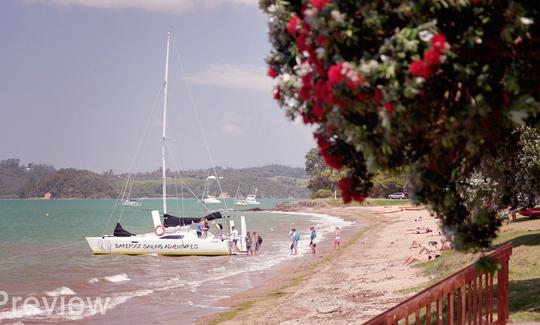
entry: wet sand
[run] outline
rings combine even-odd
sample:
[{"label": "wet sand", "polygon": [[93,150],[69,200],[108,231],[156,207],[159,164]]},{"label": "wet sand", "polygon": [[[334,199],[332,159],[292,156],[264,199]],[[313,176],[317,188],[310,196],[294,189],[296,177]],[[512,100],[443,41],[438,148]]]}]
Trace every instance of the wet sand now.
[{"label": "wet sand", "polygon": [[[429,280],[418,274],[415,268],[401,264],[406,257],[416,255],[419,249],[408,249],[413,239],[426,244],[429,240],[440,240],[438,221],[425,210],[416,211],[402,210],[398,206],[390,207],[311,207],[299,206],[288,210],[310,213],[320,213],[342,217],[347,220],[356,222],[354,226],[345,228],[342,234],[344,245],[343,250],[333,250],[333,237],[321,242],[316,257],[309,255],[288,264],[278,270],[278,275],[265,281],[263,286],[232,296],[221,304],[230,308],[225,312],[204,317],[198,320],[198,324],[206,324],[217,321],[221,324],[308,324],[322,323],[343,324],[360,324],[403,300],[412,294],[404,292],[408,289],[416,288]],[[430,227],[434,232],[426,234],[415,234],[416,227]]]}]

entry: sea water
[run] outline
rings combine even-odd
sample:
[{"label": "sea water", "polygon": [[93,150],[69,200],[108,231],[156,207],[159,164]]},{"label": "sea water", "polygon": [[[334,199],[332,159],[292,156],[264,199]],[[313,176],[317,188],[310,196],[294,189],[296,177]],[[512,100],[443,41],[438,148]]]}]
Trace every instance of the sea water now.
[{"label": "sea water", "polygon": [[[0,323],[107,323],[190,323],[200,316],[222,310],[219,302],[234,294],[262,283],[272,275],[270,271],[309,252],[309,225],[315,225],[320,239],[330,235],[336,226],[342,227],[351,224],[341,219],[327,215],[239,211],[230,211],[235,205],[231,199],[226,204],[210,206],[209,209],[220,209],[240,226],[240,216],[245,216],[248,230],[260,233],[263,238],[261,255],[255,256],[183,256],[177,257],[154,255],[133,256],[115,255],[93,255],[84,237],[110,234],[118,221],[129,232],[143,233],[152,231],[151,209],[161,210],[161,201],[156,199],[141,200],[143,207],[122,208],[115,200],[0,200]],[[169,213],[178,216],[203,217],[207,212],[204,206],[196,200],[168,200]],[[289,230],[294,227],[302,233],[299,256],[290,256]],[[282,200],[261,199],[260,209],[270,209]],[[106,304],[101,310],[92,308],[97,299]]]}]

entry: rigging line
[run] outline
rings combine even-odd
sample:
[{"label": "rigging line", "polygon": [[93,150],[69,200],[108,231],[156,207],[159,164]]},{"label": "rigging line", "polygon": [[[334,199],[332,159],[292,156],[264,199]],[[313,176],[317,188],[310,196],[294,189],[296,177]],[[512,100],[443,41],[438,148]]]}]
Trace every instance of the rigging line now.
[{"label": "rigging line", "polygon": [[[179,174],[180,175],[182,184],[183,184],[194,197],[195,198],[200,202],[207,211],[207,212],[211,212],[211,211],[202,200],[204,198],[199,199],[198,197],[192,190],[183,180],[183,178],[179,167],[182,166],[178,164],[175,158],[175,155],[170,155],[168,156],[172,157],[173,165]],[[171,151],[167,143],[166,145],[166,149],[170,151]]]},{"label": "rigging line", "polygon": [[[154,97],[151,110],[147,117],[147,122],[139,139],[135,152],[135,154],[130,164],[128,171],[128,176],[125,183],[125,187],[121,196],[117,197],[117,199],[111,212],[106,225],[104,229],[102,234],[104,235],[109,226],[111,221],[119,202],[124,200],[126,194],[126,190],[131,182],[131,185],[134,179],[133,174],[133,170],[139,167],[141,158],[140,152],[142,149],[143,145],[147,143],[148,139],[148,133],[157,109],[157,103],[163,88],[163,84],[160,84],[160,86]],[[122,218],[124,211],[123,205],[118,220],[119,223]],[[131,192],[131,187],[130,187],[128,196]]]},{"label": "rigging line", "polygon": [[[215,164],[213,159],[211,153],[207,139],[203,128],[201,122],[197,106],[194,99],[191,89],[183,78],[180,78],[183,82],[185,88],[186,88],[191,104],[194,109],[199,129],[202,135],[205,146],[209,159],[217,181],[220,192],[223,196],[223,192],[219,178],[219,177],[215,168]],[[180,58],[180,54],[175,42],[174,35],[172,38],[173,42],[172,43],[175,50],[176,57],[180,67],[181,75],[186,75],[184,67]],[[226,200],[223,200],[226,210],[227,206]]]}]

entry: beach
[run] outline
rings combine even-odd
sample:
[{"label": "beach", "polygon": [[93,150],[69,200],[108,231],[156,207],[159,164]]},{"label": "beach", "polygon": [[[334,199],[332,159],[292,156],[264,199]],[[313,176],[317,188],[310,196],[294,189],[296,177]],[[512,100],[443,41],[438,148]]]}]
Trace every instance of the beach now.
[{"label": "beach", "polygon": [[[266,281],[264,285],[233,296],[222,303],[229,308],[227,311],[198,319],[199,324],[219,323],[224,324],[311,324],[320,323],[343,324],[360,324],[398,303],[414,293],[414,289],[426,283],[429,279],[419,274],[418,270],[412,266],[403,266],[403,259],[416,255],[419,249],[409,249],[413,240],[426,244],[429,240],[440,240],[438,219],[431,217],[427,210],[404,210],[397,206],[381,207],[355,207],[293,206],[287,210],[305,213],[315,213],[335,216],[355,222],[354,226],[345,228],[342,235],[344,245],[340,251],[333,250],[333,242],[331,238],[321,242],[316,256],[307,255],[300,261],[296,261],[280,268],[278,275]],[[434,231],[426,234],[416,234],[416,227],[428,227]]]}]

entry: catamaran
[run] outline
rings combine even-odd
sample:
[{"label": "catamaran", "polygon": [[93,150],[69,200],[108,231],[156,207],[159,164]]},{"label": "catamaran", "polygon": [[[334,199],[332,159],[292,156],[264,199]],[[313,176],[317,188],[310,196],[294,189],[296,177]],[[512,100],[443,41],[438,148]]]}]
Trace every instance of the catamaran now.
[{"label": "catamaran", "polygon": [[[210,222],[210,230],[206,237],[201,236],[189,225],[199,222],[199,218],[176,217],[167,213],[167,185],[165,151],[165,146],[167,137],[166,128],[167,115],[168,87],[169,53],[171,38],[170,31],[167,38],[167,45],[164,82],[163,87],[163,115],[161,159],[162,165],[162,188],[163,222],[158,210],[150,211],[155,231],[143,234],[134,234],[126,230],[117,222],[113,235],[106,235],[98,237],[87,237],[86,239],[90,247],[95,254],[127,254],[131,255],[144,254],[183,255],[231,255],[230,240],[222,235],[223,225],[217,222],[221,220],[229,224],[229,229],[235,225],[233,221],[223,217],[220,212],[209,213],[205,218]],[[245,247],[242,239],[246,237],[245,219],[242,215],[240,231],[241,248]]]}]

